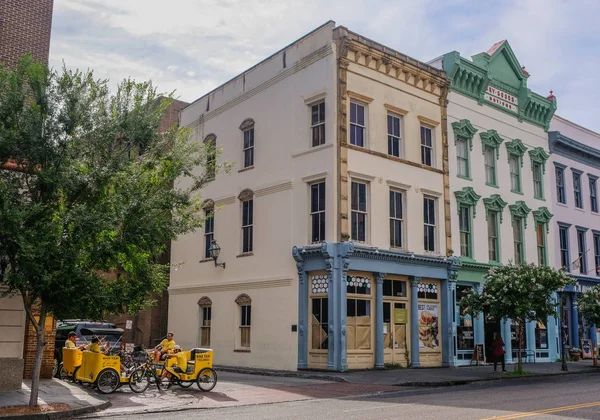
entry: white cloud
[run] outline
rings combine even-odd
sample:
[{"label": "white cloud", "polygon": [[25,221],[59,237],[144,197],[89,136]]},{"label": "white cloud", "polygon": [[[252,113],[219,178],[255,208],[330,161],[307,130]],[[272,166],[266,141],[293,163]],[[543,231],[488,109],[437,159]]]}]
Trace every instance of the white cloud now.
[{"label": "white cloud", "polygon": [[63,57],[69,67],[93,67],[100,76],[116,80],[129,76],[141,79],[152,78],[162,91],[176,89],[184,100],[193,100],[330,19],[358,33],[423,61],[453,50],[467,56],[483,51],[499,40],[508,39],[518,58],[531,74],[529,86],[544,96],[553,88],[559,103],[559,114],[596,130],[600,130],[596,116],[600,108],[594,101],[600,94],[596,73],[600,59],[600,37],[596,32],[596,19],[600,14],[600,3],[595,0],[582,0],[575,6],[568,0],[508,0],[504,2],[483,2],[479,0],[386,0],[366,2],[362,0],[307,0],[300,2],[285,0],[179,0],[175,2],[151,0],[56,0],[50,63],[59,66]]}]

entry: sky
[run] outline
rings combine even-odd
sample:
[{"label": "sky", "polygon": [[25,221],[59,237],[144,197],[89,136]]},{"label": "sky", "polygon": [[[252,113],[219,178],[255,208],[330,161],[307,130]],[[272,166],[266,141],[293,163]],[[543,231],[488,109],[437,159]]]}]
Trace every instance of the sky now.
[{"label": "sky", "polygon": [[466,57],[485,51],[497,41],[507,39],[520,62],[530,74],[528,87],[546,97],[552,89],[558,101],[557,115],[600,133],[600,32],[596,30],[600,9],[600,0],[305,0],[55,0],[50,57],[51,66],[94,70],[96,77],[110,79],[113,86],[122,79],[130,77],[141,81],[151,79],[160,92],[173,92],[180,99],[190,102],[230,79],[330,19],[364,36],[422,61],[428,61],[454,49]]}]

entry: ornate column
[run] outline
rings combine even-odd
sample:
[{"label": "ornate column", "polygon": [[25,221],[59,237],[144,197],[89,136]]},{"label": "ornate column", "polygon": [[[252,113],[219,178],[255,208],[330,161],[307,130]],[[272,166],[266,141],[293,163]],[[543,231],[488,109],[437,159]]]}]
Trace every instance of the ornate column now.
[{"label": "ornate column", "polygon": [[505,358],[505,363],[508,364],[512,363],[512,354],[511,331],[511,324],[510,320],[501,320],[502,337],[505,344],[505,350],[506,352],[504,356]]},{"label": "ornate column", "polygon": [[[375,346],[375,368],[384,368],[384,344],[383,321],[383,284],[386,273],[376,273],[376,300],[375,304],[376,306],[375,310],[376,314],[376,327],[375,331],[376,335]],[[393,309],[391,315],[393,318]]]},{"label": "ornate column", "polygon": [[419,333],[418,310],[418,287],[421,277],[412,277],[411,282],[411,306],[410,327],[411,347],[411,351],[410,355],[411,359],[411,367],[415,368],[420,367],[419,354]]},{"label": "ornate column", "polygon": [[308,311],[308,293],[307,274],[304,270],[304,260],[301,251],[303,249],[295,246],[292,250],[292,254],[296,262],[299,282],[298,305],[298,358],[297,365],[298,369],[304,369],[308,368],[308,336],[309,332]]},{"label": "ornate column", "polygon": [[308,368],[308,333],[309,329],[308,322],[308,297],[307,274],[304,270],[303,266],[303,262],[297,262],[297,266],[299,282],[298,322],[298,369],[304,369]]},{"label": "ornate column", "polygon": [[442,352],[442,366],[448,367],[454,365],[455,357],[453,344],[456,328],[456,324],[454,320],[455,315],[454,314],[455,308],[454,304],[456,288],[456,281],[450,277],[447,279],[441,281],[441,303],[442,309],[441,314],[441,318],[439,326],[439,330],[441,334]]},{"label": "ornate column", "polygon": [[334,258],[325,258],[325,263],[327,272],[328,290],[327,297],[328,295],[328,341],[328,370],[335,370],[335,363],[337,346],[335,330],[337,326],[335,318],[334,305],[335,300],[334,283]]},{"label": "ornate column", "polygon": [[354,249],[354,244],[351,242],[345,242],[338,244],[339,249],[336,253],[339,266],[340,277],[338,282],[338,302],[337,309],[339,320],[341,327],[339,343],[340,348],[339,351],[340,358],[338,366],[338,370],[343,371],[348,371],[347,354],[347,326],[346,322],[347,314],[347,279],[350,263],[350,258]]},{"label": "ornate column", "polygon": [[578,313],[577,294],[573,293],[571,296],[571,320],[572,342],[572,347],[580,347],[579,340],[579,317]]}]

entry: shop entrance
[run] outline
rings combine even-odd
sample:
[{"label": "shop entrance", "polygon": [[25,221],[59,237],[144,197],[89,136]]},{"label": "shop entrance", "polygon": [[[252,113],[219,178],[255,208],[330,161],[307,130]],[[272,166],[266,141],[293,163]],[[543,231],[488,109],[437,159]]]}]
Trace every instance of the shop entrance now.
[{"label": "shop entrance", "polygon": [[[494,333],[501,334],[500,323],[494,316],[484,315],[484,321],[485,349],[487,362],[493,362],[492,343],[494,339]],[[506,342],[506,338],[502,339]]]},{"label": "shop entrance", "polygon": [[457,362],[458,365],[466,364],[470,364],[474,350],[474,329],[472,316],[465,312],[465,307],[460,307],[459,303],[466,293],[472,291],[472,286],[457,285],[456,290],[456,306],[455,310],[456,326],[455,343]]},{"label": "shop entrance", "polygon": [[384,344],[384,363],[400,364],[404,366],[408,366],[407,355],[407,350],[409,347],[407,326],[408,314],[407,303],[394,301],[383,301],[383,322]]}]

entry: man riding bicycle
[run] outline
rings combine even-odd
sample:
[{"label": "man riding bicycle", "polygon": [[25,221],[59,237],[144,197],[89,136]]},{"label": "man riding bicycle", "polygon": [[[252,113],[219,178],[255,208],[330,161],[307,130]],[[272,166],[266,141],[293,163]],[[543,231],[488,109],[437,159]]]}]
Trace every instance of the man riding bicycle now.
[{"label": "man riding bicycle", "polygon": [[158,364],[160,360],[165,360],[169,350],[173,350],[176,345],[175,341],[173,339],[173,332],[168,332],[166,339],[163,339],[160,344],[156,346],[154,350],[155,354],[155,363]]}]

